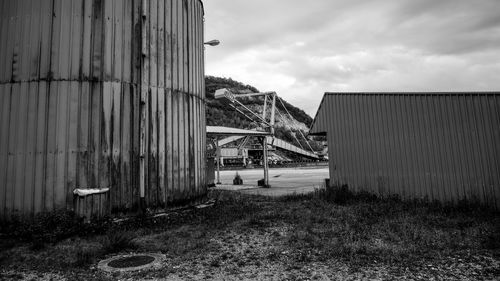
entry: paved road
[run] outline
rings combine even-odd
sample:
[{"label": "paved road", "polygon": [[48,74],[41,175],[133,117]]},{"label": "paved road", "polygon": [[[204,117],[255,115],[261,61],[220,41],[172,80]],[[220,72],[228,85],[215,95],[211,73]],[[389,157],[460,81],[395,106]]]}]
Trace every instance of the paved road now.
[{"label": "paved road", "polygon": [[[251,169],[235,171],[221,171],[220,174],[222,184],[217,186],[218,189],[231,190],[239,190],[239,192],[251,194],[258,194],[272,196],[279,196],[289,194],[297,193],[297,194],[310,192],[319,187],[324,183],[324,179],[329,177],[328,167],[314,168],[307,167],[309,168],[277,168],[269,170],[269,182],[272,188],[257,188],[257,181],[263,178],[263,169]],[[237,171],[243,180],[244,186],[233,186],[232,181]]]}]

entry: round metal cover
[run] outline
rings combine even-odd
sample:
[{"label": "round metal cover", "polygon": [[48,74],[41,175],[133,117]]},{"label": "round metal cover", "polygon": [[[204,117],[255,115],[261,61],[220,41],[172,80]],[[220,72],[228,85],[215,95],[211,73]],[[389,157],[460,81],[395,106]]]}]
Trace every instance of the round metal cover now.
[{"label": "round metal cover", "polygon": [[158,268],[162,266],[162,263],[165,259],[165,255],[148,253],[146,254],[137,254],[119,255],[99,262],[98,267],[100,269],[107,272],[123,272],[134,271],[152,268]]}]

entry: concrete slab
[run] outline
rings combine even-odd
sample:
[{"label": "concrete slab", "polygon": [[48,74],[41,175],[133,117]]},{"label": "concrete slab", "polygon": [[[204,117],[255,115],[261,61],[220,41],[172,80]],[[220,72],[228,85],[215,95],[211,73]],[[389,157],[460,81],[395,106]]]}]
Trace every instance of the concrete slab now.
[{"label": "concrete slab", "polygon": [[212,189],[219,190],[238,191],[252,189],[256,189],[260,188],[258,186],[248,185],[235,185],[219,184],[221,185],[217,185]]},{"label": "concrete slab", "polygon": [[[303,194],[312,192],[316,189],[321,188],[324,184],[324,179],[329,177],[328,167],[309,167],[305,168],[277,168],[269,170],[269,182],[272,188],[261,188],[257,186],[257,181],[263,178],[263,169],[249,169],[234,171],[220,171],[221,175],[220,179],[222,184],[215,187],[215,189],[236,191],[247,194],[252,194],[268,196],[280,196],[292,194]],[[243,180],[244,184],[239,186],[231,184],[237,171]]]}]

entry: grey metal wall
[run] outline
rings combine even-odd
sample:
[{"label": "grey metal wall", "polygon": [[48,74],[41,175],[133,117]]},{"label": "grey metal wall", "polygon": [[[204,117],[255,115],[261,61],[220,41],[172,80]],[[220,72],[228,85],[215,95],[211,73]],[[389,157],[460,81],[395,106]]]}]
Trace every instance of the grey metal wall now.
[{"label": "grey metal wall", "polygon": [[139,201],[141,151],[145,154],[145,196],[148,207],[161,207],[171,202],[189,200],[205,194],[205,131],[203,37],[203,7],[200,0],[0,0],[0,217],[7,218],[13,213],[28,214],[60,208],[74,209],[73,189],[78,188],[111,188],[104,208],[115,211],[133,208]]},{"label": "grey metal wall", "polygon": [[331,93],[325,95],[310,132],[316,134],[326,133],[328,138],[331,183],[348,184],[353,190],[367,190],[381,195],[398,194],[404,198],[426,198],[433,200],[456,202],[463,199],[477,201],[498,209],[500,204],[500,93],[404,93],[400,94],[368,93]]}]

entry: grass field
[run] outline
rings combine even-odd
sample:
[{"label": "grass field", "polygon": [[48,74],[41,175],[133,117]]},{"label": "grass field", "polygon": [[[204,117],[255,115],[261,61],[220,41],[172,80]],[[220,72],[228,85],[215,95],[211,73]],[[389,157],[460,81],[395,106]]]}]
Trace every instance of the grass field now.
[{"label": "grass field", "polygon": [[[301,280],[354,280],[366,278],[395,279],[498,279],[500,275],[500,219],[499,214],[469,206],[452,207],[414,202],[404,202],[394,199],[380,200],[367,196],[342,197],[319,193],[272,198],[217,191],[209,195],[216,200],[214,206],[202,209],[189,209],[154,218],[138,217],[119,224],[104,223],[82,227],[82,232],[74,231],[65,234],[61,229],[56,235],[45,229],[46,236],[30,234],[31,229],[23,230],[12,228],[1,239],[0,266],[0,279],[88,280],[140,279],[193,280],[220,279]],[[98,261],[115,254],[152,252],[166,254],[168,260],[160,270],[138,272],[125,275],[110,275],[99,272],[95,267]],[[69,229],[76,229],[68,224]]]}]

